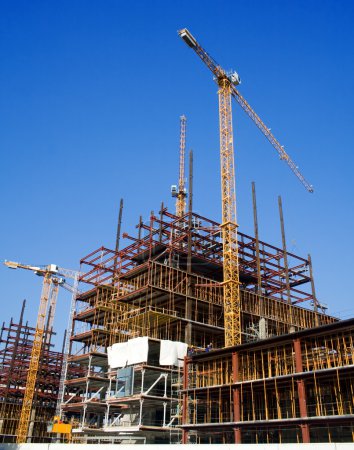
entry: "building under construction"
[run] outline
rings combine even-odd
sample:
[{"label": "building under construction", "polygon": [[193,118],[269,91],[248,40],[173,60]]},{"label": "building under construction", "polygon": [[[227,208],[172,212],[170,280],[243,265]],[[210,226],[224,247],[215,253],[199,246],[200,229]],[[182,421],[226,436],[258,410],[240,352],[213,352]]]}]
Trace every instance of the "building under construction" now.
[{"label": "building under construction", "polygon": [[[170,213],[162,206],[158,214],[152,213],[148,224],[140,220],[137,226],[137,236],[123,235],[132,243],[117,252],[103,247],[94,251],[81,260],[81,293],[76,300],[70,362],[71,372],[78,369],[86,374],[80,378],[67,376],[65,396],[68,400],[61,407],[67,417],[74,417],[78,424],[73,430],[73,440],[79,442],[182,442],[181,430],[191,429],[193,395],[188,389],[193,386],[187,367],[191,368],[192,375],[199,370],[199,360],[207,356],[210,367],[206,371],[204,387],[213,387],[212,379],[220,388],[220,395],[212,398],[207,394],[203,414],[195,416],[206,425],[210,422],[222,423],[222,416],[233,429],[232,418],[224,413],[209,420],[208,405],[214,409],[218,403],[223,412],[225,392],[232,393],[231,379],[233,367],[227,361],[229,353],[225,353],[219,367],[214,357],[224,345],[222,248],[220,226],[214,221],[193,213],[180,217]],[[238,232],[241,292],[242,339],[248,349],[259,345],[263,350],[247,353],[249,360],[240,363],[244,370],[251,370],[253,360],[255,377],[264,362],[264,347],[275,341],[275,354],[279,361],[292,354],[288,347],[289,336],[297,336],[296,332],[335,323],[336,319],[319,311],[319,304],[314,295],[312,273],[310,261]],[[188,343],[189,349],[188,363],[183,374],[180,363],[162,363],[161,351],[166,341]],[[121,356],[124,342],[133,350],[112,368],[108,355],[118,345]],[[148,348],[144,356],[135,362],[128,361],[139,342]],[[257,417],[262,416],[264,407],[261,402],[253,402],[248,396],[249,406]],[[285,419],[297,413],[295,403],[291,403],[289,398],[282,408],[289,409]],[[207,442],[233,442],[228,431]],[[274,377],[283,375],[279,368],[274,372],[266,372],[274,385]],[[261,383],[256,388],[266,394],[271,387]],[[196,432],[187,434],[200,442],[206,442]],[[212,378],[212,374],[219,372],[225,375],[225,379]],[[287,394],[296,396],[295,388]],[[290,382],[296,384],[294,377],[290,377]],[[283,381],[279,381],[279,393]],[[314,411],[321,406],[313,405]],[[285,359],[281,364],[288,366]]]},{"label": "building under construction", "polygon": [[[35,328],[24,321],[25,302],[24,300],[19,320],[17,324],[12,318],[8,324],[3,323],[1,329],[0,346],[0,442],[16,442],[16,438],[23,398],[26,387],[27,377],[33,343]],[[28,442],[51,442],[52,435],[47,432],[47,426],[53,418],[57,406],[63,359],[63,351],[59,352],[53,350],[52,338],[55,334],[52,329],[46,328],[44,336],[39,368],[37,376],[35,392],[27,437]],[[78,371],[70,376],[78,376]]]},{"label": "building under construction", "polygon": [[[222,211],[221,224],[193,212],[192,191],[192,153],[190,159],[189,204],[186,210],[186,189],[184,184],[185,116],[181,117],[179,185],[172,188],[173,197],[177,197],[176,215],[162,205],[157,213],[152,212],[147,222],[140,218],[135,236],[122,234],[129,244],[119,249],[121,214],[119,223],[115,250],[102,247],[82,258],[79,277],[80,288],[71,307],[69,359],[58,389],[41,384],[41,372],[34,363],[31,370],[32,387],[37,373],[37,393],[49,393],[61,398],[60,414],[73,424],[71,441],[81,443],[242,443],[353,441],[354,406],[353,365],[353,321],[342,322],[326,314],[326,308],[316,298],[311,259],[298,256],[287,251],[281,201],[279,196],[282,248],[259,240],[254,184],[253,189],[254,237],[239,232],[237,223],[231,99],[234,98],[265,136],[307,190],[314,191],[284,149],[237,89],[240,79],[237,73],[228,73],[205,51],[186,28],[178,33],[188,47],[192,48],[211,71],[218,85],[219,105]],[[30,409],[28,401],[17,442],[23,442],[32,422],[28,420]],[[48,289],[58,272],[47,268],[41,271]],[[46,337],[42,339],[44,312],[37,323],[39,349]],[[50,345],[44,345],[41,367],[48,367]],[[23,347],[21,333],[5,345]],[[40,308],[45,312],[49,296],[42,295]],[[13,384],[2,380],[7,396]],[[4,367],[14,368],[10,358],[4,358]],[[10,262],[9,267],[37,268]],[[17,384],[15,391],[20,392],[24,385]]]},{"label": "building under construction", "polygon": [[184,367],[183,406],[183,442],[212,443],[277,443],[354,442],[354,318],[317,328],[295,332],[287,335],[198,355],[188,358]]}]

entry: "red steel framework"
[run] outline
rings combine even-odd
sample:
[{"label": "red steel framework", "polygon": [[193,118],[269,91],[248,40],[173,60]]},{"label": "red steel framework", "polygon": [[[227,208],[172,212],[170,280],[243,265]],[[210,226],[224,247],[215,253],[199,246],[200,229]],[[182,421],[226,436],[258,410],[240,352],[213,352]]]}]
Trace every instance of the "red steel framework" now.
[{"label": "red steel framework", "polygon": [[[18,324],[12,318],[8,324],[3,323],[1,328],[0,341],[0,442],[15,442],[22,403],[25,391],[28,371],[35,332],[35,328],[23,320],[25,304],[24,300]],[[30,422],[28,438],[31,442],[50,442],[52,436],[47,433],[47,423],[54,417],[58,396],[63,357],[63,352],[53,351],[52,337],[56,333],[51,329],[46,328],[43,340],[43,347],[41,353]],[[71,368],[71,376],[78,376],[80,370]]]},{"label": "red steel framework", "polygon": [[[117,420],[126,414],[125,405],[128,401],[135,405],[136,398],[129,396],[113,408],[108,399],[112,396],[107,355],[107,347],[138,337],[146,337],[156,341],[165,340],[185,342],[195,352],[204,352],[206,348],[220,349],[225,346],[223,295],[223,258],[221,230],[218,223],[193,212],[182,217],[172,214],[163,205],[157,214],[151,213],[148,221],[139,220],[136,236],[122,234],[129,244],[117,251],[102,246],[81,259],[80,293],[77,297],[69,361],[70,367],[83,367],[86,371],[85,376],[78,378],[67,376],[65,384],[69,401],[63,406],[64,415],[79,420],[79,426],[75,428],[73,438],[90,443],[109,436],[118,442],[121,436]],[[252,342],[334,322],[338,319],[317,311],[320,306],[315,297],[310,259],[303,258],[242,233],[238,233],[241,310],[241,332],[245,342]],[[165,407],[168,424],[174,418],[173,426],[180,434],[180,425],[185,422],[184,411]],[[142,435],[149,443],[158,438],[170,443],[175,441],[166,435],[166,429],[161,425],[151,434],[151,430]],[[138,416],[130,417],[132,428],[122,430],[134,434],[134,425],[149,427],[140,408]],[[182,405],[180,393],[178,406]]]},{"label": "red steel framework", "polygon": [[[135,268],[141,269],[141,262],[151,256],[163,254],[166,259],[178,254],[180,267],[183,268],[187,265],[188,247],[190,245],[193,264],[193,270],[218,282],[222,283],[222,244],[219,224],[198,214],[192,213],[192,230],[188,231],[189,213],[180,218],[163,208],[157,216],[152,213],[149,223],[140,222],[137,226],[139,232],[136,238],[125,233],[123,236],[133,242],[118,252],[102,246],[81,259],[81,271],[85,273],[80,278],[81,282],[96,286],[113,284],[118,288],[120,277],[132,275]],[[310,263],[308,259],[301,257],[260,240],[257,247],[256,239],[242,232],[238,232],[240,276],[241,288],[256,292],[258,283],[257,260],[259,258],[262,295],[279,300],[288,301],[288,287],[286,281],[286,272],[288,272],[291,304],[295,305],[303,302],[308,306],[318,308],[320,305],[313,293],[298,287],[311,284]],[[286,268],[285,254],[292,265]]]}]

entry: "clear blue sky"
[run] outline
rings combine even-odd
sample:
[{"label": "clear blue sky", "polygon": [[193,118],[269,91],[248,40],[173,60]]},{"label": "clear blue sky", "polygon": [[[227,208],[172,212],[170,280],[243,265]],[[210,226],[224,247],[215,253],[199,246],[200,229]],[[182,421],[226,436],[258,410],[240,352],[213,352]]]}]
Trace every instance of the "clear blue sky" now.
[{"label": "clear blue sky", "polygon": [[[354,103],[353,87],[354,73],[354,3],[350,1],[134,1],[1,1],[0,83],[1,97],[0,107],[1,187],[0,258],[36,264],[55,263],[63,267],[77,268],[80,258],[101,245],[113,247],[120,196],[125,200],[123,231],[132,232],[140,214],[147,218],[151,210],[157,211],[162,200],[174,209],[169,186],[177,182],[178,162],[179,115],[187,115],[187,148],[193,148],[195,161],[195,210],[216,220],[220,219],[220,197],[217,89],[210,72],[176,34],[178,29],[187,26],[209,53],[224,67],[236,69],[242,78],[241,92],[275,134],[315,188],[315,194],[308,194],[239,106],[234,104],[234,118],[238,208],[240,231],[252,234],[251,180],[256,182],[261,239],[280,246],[281,242],[276,196],[282,194],[288,249],[301,255],[312,254],[318,298],[329,305],[329,312],[344,317],[354,316],[352,280],[354,245],[353,229]],[[10,271],[2,265],[0,269],[1,297],[1,321],[18,316],[23,297],[28,300],[27,318],[34,324],[42,282],[30,272]],[[59,332],[65,327],[69,297],[62,292],[56,321]]]}]

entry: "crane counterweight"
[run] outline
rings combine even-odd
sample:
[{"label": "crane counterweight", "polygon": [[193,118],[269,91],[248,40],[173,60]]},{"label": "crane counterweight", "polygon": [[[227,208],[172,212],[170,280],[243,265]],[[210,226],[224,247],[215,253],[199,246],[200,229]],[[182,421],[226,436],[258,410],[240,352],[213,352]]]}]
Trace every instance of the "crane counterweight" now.
[{"label": "crane counterweight", "polygon": [[178,32],[180,36],[185,42],[188,46],[192,48],[196,46],[196,41],[195,39],[189,31],[185,28],[183,29],[178,31]]}]

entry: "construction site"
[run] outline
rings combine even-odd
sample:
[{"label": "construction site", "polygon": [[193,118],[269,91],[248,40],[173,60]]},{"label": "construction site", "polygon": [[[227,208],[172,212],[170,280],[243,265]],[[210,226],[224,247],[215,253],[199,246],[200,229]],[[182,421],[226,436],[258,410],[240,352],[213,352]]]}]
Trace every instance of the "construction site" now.
[{"label": "construction site", "polygon": [[[30,270],[44,277],[37,324],[29,325],[25,318],[25,301],[19,318],[2,324],[0,342],[0,443],[144,444],[285,444],[354,442],[354,319],[342,320],[327,313],[327,307],[317,298],[311,256],[288,252],[281,196],[278,200],[281,247],[259,239],[256,187],[252,182],[253,236],[243,233],[237,222],[232,115],[232,102],[236,101],[270,143],[298,181],[310,193],[314,190],[272,133],[238,91],[240,80],[236,72],[228,73],[208,54],[187,29],[181,29],[178,35],[210,70],[218,86],[220,141],[222,219],[209,218],[193,212],[193,153],[186,151],[187,118],[183,115],[180,119],[178,183],[170,189],[176,202],[175,210],[169,210],[164,203],[155,206],[148,219],[137,218],[135,235],[122,232],[123,199],[120,204],[115,248],[100,247],[81,257],[78,272],[51,265],[37,267],[9,261],[4,263],[10,268]],[[54,351],[52,341],[57,295],[63,287],[73,295],[68,324],[61,351]]]}]

